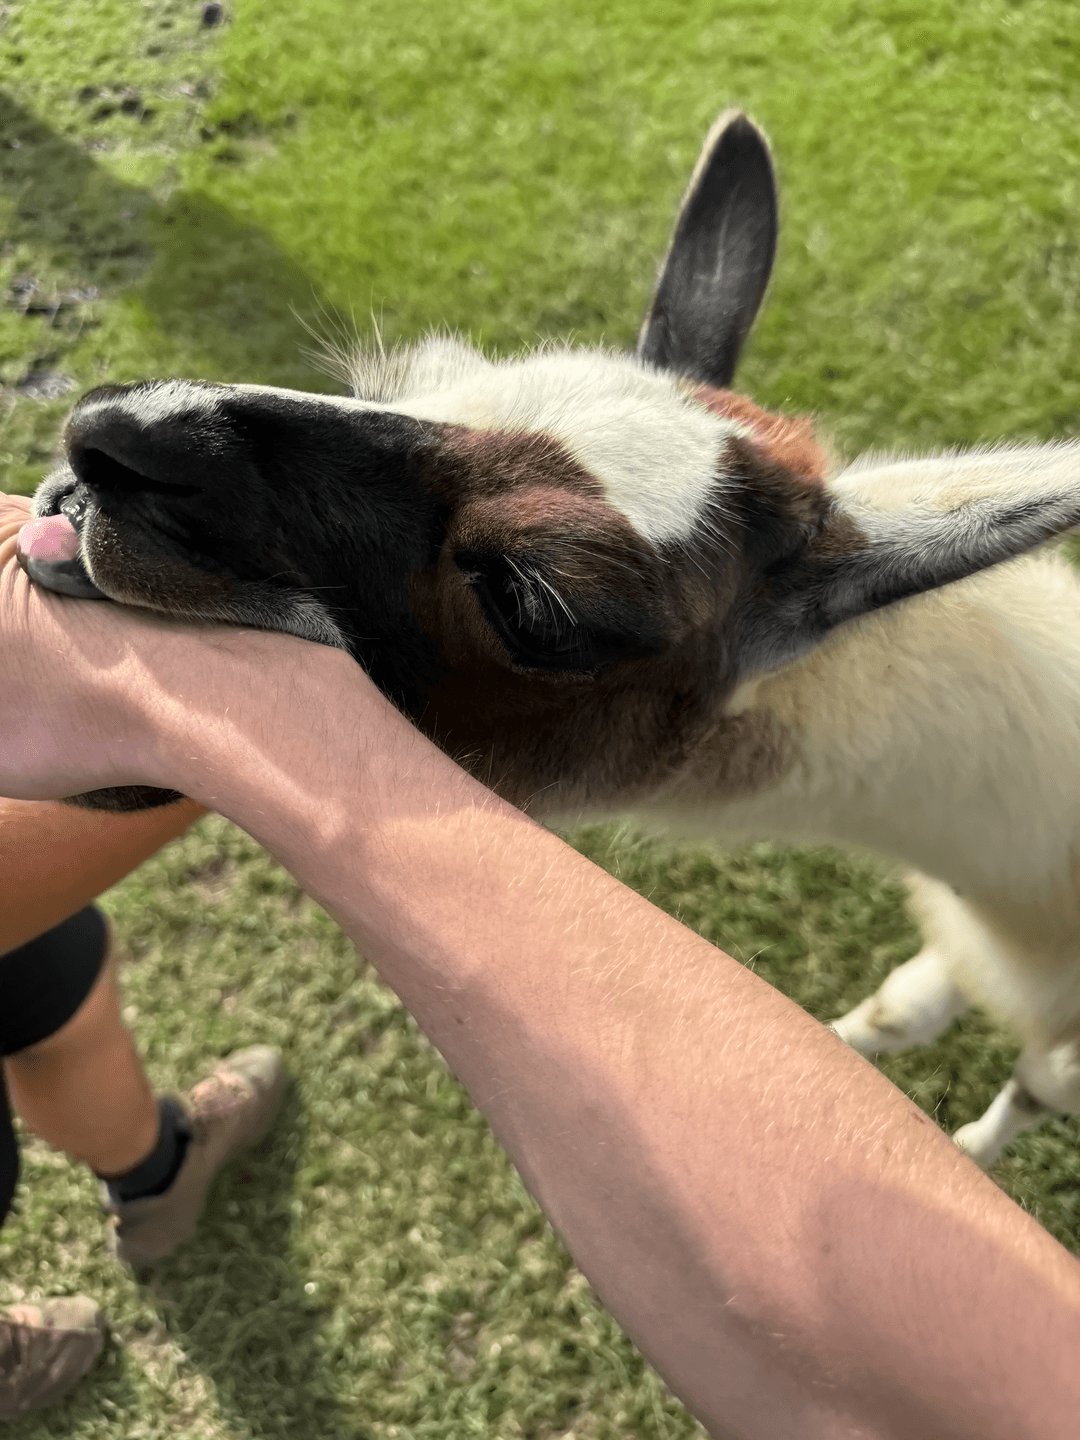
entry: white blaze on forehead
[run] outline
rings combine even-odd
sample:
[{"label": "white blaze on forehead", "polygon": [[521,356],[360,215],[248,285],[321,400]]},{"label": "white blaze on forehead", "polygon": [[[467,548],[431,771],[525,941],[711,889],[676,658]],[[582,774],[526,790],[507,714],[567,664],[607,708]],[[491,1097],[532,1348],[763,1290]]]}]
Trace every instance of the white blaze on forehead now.
[{"label": "white blaze on forehead", "polygon": [[748,433],[742,425],[712,414],[690,397],[678,380],[631,359],[593,352],[555,353],[480,367],[458,380],[386,407],[422,421],[454,423],[478,430],[542,433],[559,442],[603,488],[608,502],[621,511],[641,536],[654,543],[687,540],[694,534],[700,514],[724,482],[723,454],[730,437]]},{"label": "white blaze on forehead", "polygon": [[382,410],[388,407],[369,404],[353,396],[343,396],[256,384],[238,383],[220,386],[219,390],[230,395],[245,394],[273,397],[279,399],[301,401],[308,405],[321,404],[334,408],[355,412],[367,410]]}]

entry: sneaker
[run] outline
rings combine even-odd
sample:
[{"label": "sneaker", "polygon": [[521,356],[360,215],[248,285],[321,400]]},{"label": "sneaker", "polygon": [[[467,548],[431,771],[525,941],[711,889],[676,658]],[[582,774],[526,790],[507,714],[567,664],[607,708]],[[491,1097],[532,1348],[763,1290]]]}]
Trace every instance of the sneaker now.
[{"label": "sneaker", "polygon": [[194,1233],[211,1183],[219,1170],[240,1151],[258,1142],[269,1128],[279,1108],[288,1080],[279,1052],[267,1046],[256,1046],[231,1054],[182,1101],[192,1134],[182,1166],[169,1189],[162,1194],[116,1203],[103,1185],[104,1208],[115,1217],[111,1248],[118,1259],[134,1267],[158,1264]]},{"label": "sneaker", "polygon": [[31,1411],[55,1404],[89,1372],[101,1351],[104,1341],[105,1320],[94,1302],[83,1295],[15,1305],[0,1311],[0,1421],[12,1421]]}]

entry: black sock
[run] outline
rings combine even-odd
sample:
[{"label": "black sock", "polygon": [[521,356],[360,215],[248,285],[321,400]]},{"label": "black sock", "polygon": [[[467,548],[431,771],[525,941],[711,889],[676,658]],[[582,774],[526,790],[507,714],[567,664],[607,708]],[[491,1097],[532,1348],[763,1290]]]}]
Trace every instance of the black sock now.
[{"label": "black sock", "polygon": [[158,1138],[152,1151],[134,1168],[120,1175],[105,1177],[111,1201],[118,1204],[162,1194],[172,1185],[183,1163],[192,1135],[186,1116],[179,1102],[168,1096],[158,1099],[159,1123]]}]

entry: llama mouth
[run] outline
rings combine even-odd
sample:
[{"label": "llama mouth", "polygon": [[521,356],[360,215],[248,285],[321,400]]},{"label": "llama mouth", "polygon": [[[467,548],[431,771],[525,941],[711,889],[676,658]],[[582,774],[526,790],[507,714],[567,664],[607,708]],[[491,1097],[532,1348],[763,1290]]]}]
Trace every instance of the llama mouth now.
[{"label": "llama mouth", "polygon": [[86,511],[70,495],[57,514],[28,522],[18,533],[16,540],[16,558],[32,581],[53,592],[76,598],[103,600],[108,598],[91,579],[81,558],[81,539],[79,527]]}]

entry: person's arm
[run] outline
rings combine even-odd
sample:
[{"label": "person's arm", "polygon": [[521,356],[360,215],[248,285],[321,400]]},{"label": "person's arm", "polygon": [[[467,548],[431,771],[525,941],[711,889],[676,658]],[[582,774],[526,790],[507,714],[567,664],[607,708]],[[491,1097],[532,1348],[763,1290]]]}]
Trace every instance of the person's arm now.
[{"label": "person's arm", "polygon": [[0,785],[28,798],[112,783],[170,784],[234,819],[272,851],[375,962],[470,1092],[602,1299],[712,1434],[790,1440],[859,1436],[917,1440],[1066,1440],[1080,1412],[1080,1267],[967,1160],[885,1079],[753,974],[632,893],[470,779],[404,722],[346,656],[284,636],[175,629],[119,610],[35,593],[0,548],[0,639],[9,686],[0,699]]}]

